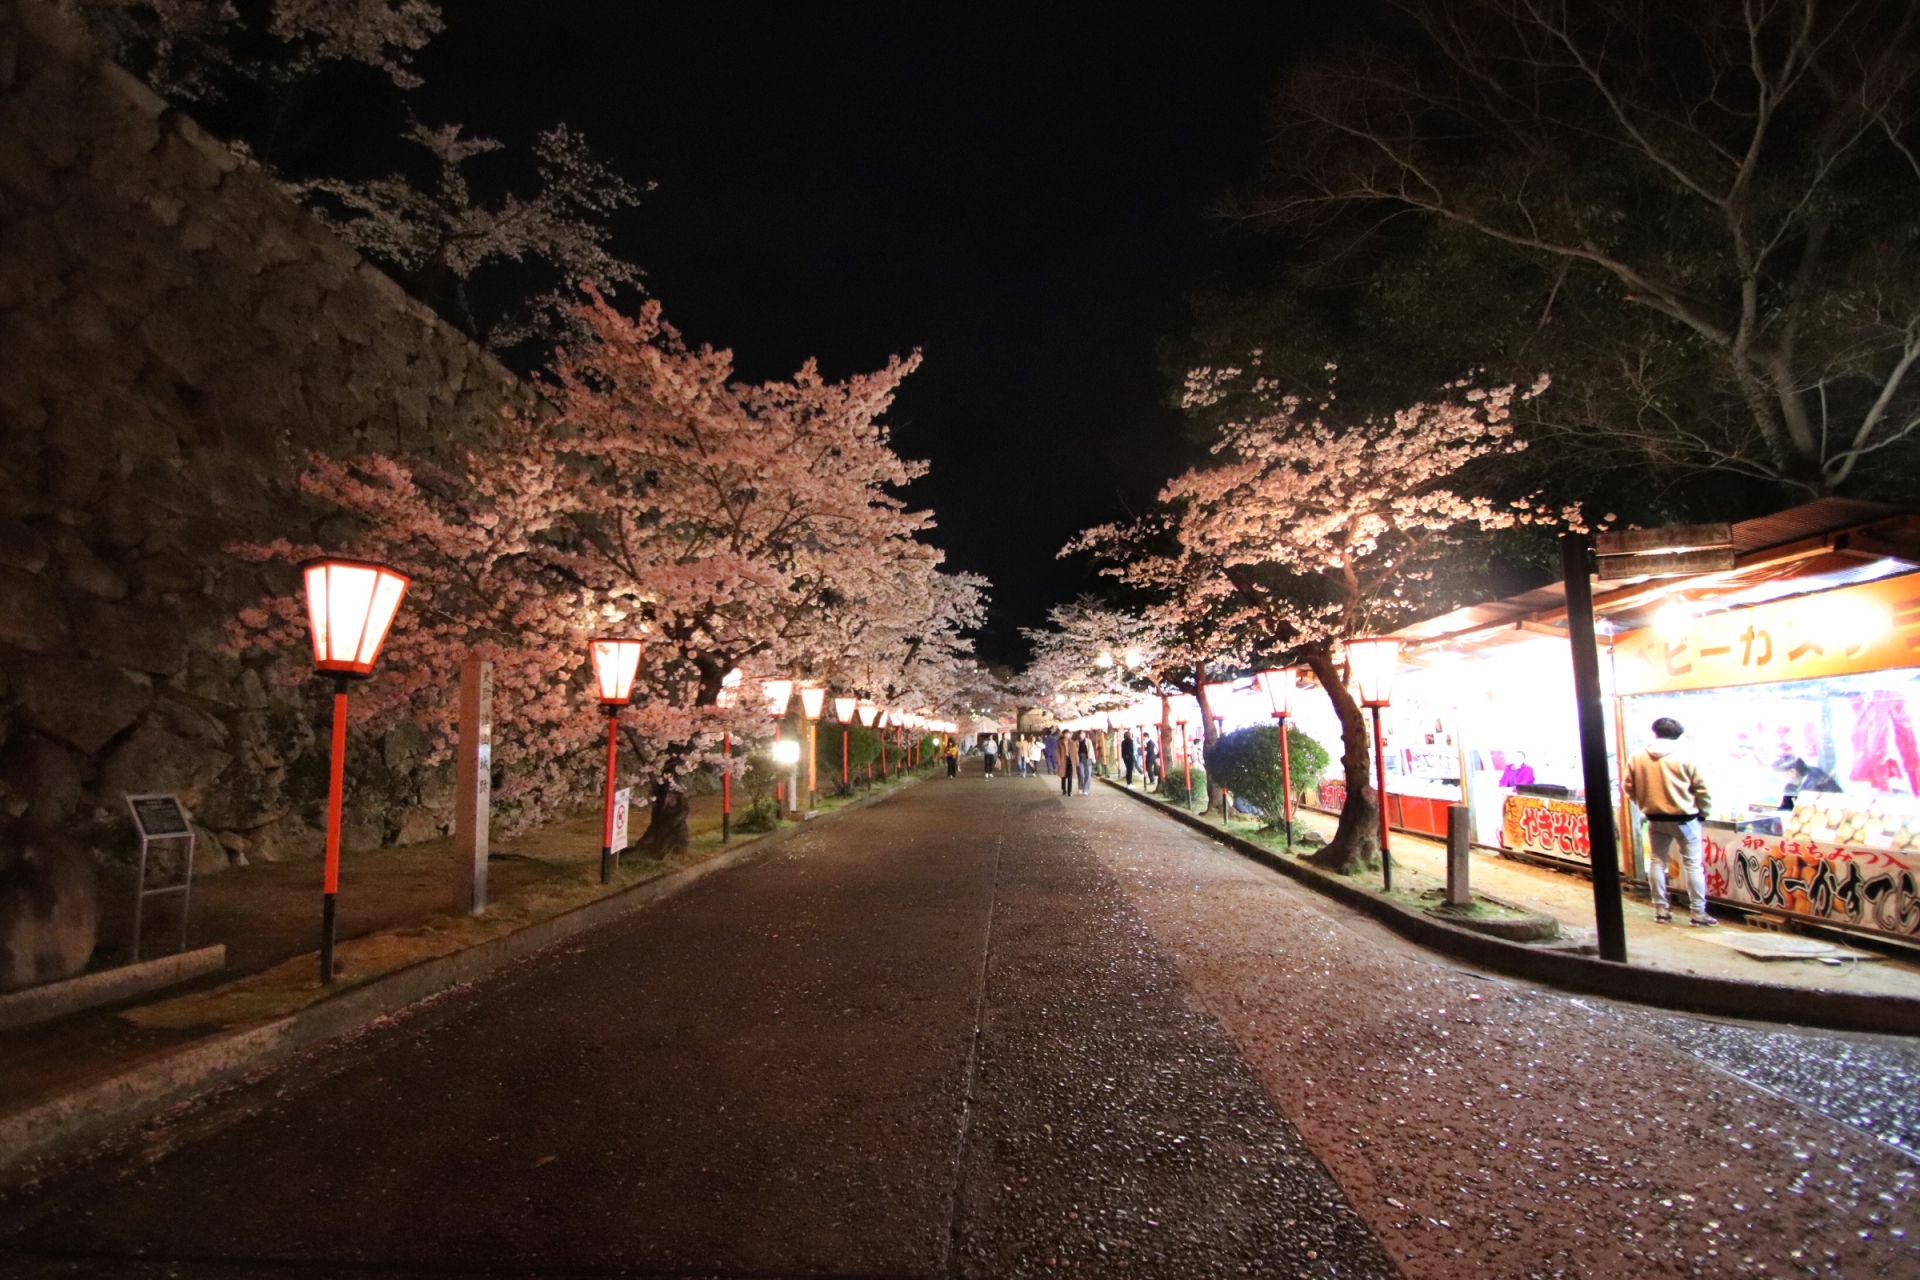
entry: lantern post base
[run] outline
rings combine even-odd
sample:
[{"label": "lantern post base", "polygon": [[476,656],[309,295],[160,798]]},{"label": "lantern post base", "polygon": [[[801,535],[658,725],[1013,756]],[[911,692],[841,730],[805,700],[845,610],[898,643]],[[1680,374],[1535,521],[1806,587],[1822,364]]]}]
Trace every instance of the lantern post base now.
[{"label": "lantern post base", "polygon": [[337,895],[331,892],[323,894],[323,915],[319,966],[321,984],[330,984],[334,980],[335,970],[336,910]]}]

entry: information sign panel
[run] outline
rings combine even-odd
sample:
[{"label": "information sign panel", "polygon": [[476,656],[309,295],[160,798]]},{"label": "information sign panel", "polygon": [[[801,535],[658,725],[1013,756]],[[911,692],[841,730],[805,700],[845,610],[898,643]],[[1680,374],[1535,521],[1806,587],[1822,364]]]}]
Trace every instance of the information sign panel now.
[{"label": "information sign panel", "polygon": [[186,836],[190,834],[190,825],[177,797],[173,795],[143,795],[126,797],[139,832],[146,839]]}]

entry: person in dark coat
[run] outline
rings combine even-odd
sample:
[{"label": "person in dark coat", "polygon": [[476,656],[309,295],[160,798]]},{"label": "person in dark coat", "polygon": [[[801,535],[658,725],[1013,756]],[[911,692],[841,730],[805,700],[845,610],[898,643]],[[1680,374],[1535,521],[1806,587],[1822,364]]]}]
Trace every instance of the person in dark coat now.
[{"label": "person in dark coat", "polygon": [[1119,750],[1120,758],[1123,768],[1126,785],[1131,788],[1133,784],[1133,777],[1137,762],[1135,741],[1129,728],[1123,734]]}]

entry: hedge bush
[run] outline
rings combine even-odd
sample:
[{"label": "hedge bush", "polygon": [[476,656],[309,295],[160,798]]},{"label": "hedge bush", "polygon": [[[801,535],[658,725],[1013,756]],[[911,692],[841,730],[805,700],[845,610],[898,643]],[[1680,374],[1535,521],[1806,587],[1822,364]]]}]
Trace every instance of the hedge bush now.
[{"label": "hedge bush", "polygon": [[[1277,826],[1282,821],[1284,788],[1277,734],[1271,726],[1255,726],[1237,730],[1221,737],[1207,753],[1217,781],[1228,790],[1260,808],[1268,826]],[[1292,784],[1295,794],[1318,783],[1331,759],[1325,747],[1289,723],[1288,730]]]}]

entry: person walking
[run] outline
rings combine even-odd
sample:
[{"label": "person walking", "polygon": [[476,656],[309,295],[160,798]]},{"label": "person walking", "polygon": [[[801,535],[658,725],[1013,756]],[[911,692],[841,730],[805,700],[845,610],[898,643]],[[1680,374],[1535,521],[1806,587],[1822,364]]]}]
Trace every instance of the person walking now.
[{"label": "person walking", "polygon": [[1055,746],[1056,769],[1059,777],[1062,796],[1071,796],[1073,788],[1075,762],[1071,742],[1064,734],[1059,736]]},{"label": "person walking", "polygon": [[1081,733],[1076,749],[1078,768],[1080,795],[1090,795],[1095,753],[1093,743],[1089,734]]},{"label": "person walking", "polygon": [[1143,735],[1144,742],[1143,772],[1148,789],[1158,789],[1160,777],[1160,757],[1157,736]]},{"label": "person walking", "polygon": [[1049,731],[1042,744],[1042,750],[1046,771],[1050,774],[1057,774],[1058,770],[1059,744],[1059,735],[1057,731]]},{"label": "person walking", "polygon": [[1042,740],[1037,737],[1029,740],[1028,749],[1029,776],[1040,776],[1046,758]]},{"label": "person walking", "polygon": [[1663,716],[1652,723],[1654,741],[1631,757],[1626,768],[1628,795],[1648,821],[1650,847],[1649,882],[1657,923],[1671,921],[1667,884],[1669,856],[1679,852],[1688,888],[1691,923],[1707,928],[1719,923],[1708,913],[1703,858],[1703,820],[1711,810],[1708,786],[1696,762],[1680,742],[1685,730],[1677,720]]},{"label": "person walking", "polygon": [[947,777],[955,779],[958,775],[958,768],[960,756],[960,749],[957,741],[949,739],[943,754],[946,765]]},{"label": "person walking", "polygon": [[982,751],[984,776],[989,779],[994,778],[996,763],[997,740],[995,735],[989,734],[983,740],[981,746]]},{"label": "person walking", "polygon": [[1125,785],[1131,790],[1137,761],[1136,756],[1136,745],[1130,728],[1123,733],[1119,749],[1120,758],[1124,773]]}]

